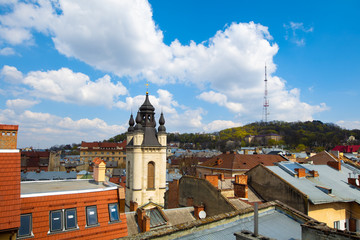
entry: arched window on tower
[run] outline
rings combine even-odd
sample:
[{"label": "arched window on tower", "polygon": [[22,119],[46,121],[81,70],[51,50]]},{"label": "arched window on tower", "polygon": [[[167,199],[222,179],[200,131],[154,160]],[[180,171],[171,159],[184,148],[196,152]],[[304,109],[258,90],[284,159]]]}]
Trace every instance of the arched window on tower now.
[{"label": "arched window on tower", "polygon": [[148,171],[147,188],[150,189],[154,189],[155,187],[155,163],[153,162],[149,162],[148,165]]}]

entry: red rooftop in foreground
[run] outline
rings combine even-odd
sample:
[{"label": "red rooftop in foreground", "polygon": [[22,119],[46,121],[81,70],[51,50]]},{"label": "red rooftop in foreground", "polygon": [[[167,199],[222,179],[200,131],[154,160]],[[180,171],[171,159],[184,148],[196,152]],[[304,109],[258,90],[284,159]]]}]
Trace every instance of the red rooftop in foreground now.
[{"label": "red rooftop in foreground", "polygon": [[16,149],[18,125],[8,125],[0,124],[0,165],[1,163],[0,172],[0,239],[16,239],[16,234],[20,225],[20,152]]}]

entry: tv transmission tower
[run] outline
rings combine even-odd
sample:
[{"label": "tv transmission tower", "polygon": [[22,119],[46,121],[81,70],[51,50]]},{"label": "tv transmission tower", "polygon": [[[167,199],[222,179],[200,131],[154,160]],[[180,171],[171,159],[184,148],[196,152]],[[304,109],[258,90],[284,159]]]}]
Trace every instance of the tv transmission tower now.
[{"label": "tv transmission tower", "polygon": [[263,122],[267,123],[269,112],[268,113],[269,102],[268,98],[267,94],[268,96],[267,83],[267,72],[266,63],[265,66],[265,81],[264,79],[265,85],[264,101],[263,106]]}]

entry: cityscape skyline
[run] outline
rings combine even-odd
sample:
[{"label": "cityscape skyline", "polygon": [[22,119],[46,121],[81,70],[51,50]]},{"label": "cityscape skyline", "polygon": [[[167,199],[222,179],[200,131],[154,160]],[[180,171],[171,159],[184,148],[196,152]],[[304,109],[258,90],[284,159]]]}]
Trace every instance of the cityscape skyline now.
[{"label": "cityscape skyline", "polygon": [[349,107],[357,101],[360,71],[358,63],[360,33],[356,10],[360,4],[355,1],[313,2],[289,3],[283,0],[275,4],[264,1],[245,2],[231,1],[220,2],[190,1],[175,1],[167,2],[139,0],[135,1],[44,1],[22,2],[5,0],[0,2],[0,99],[0,120],[2,124],[19,124],[18,146],[46,148],[56,144],[77,143],[83,141],[103,140],[126,131],[130,113],[136,111],[145,99],[146,84],[148,80],[150,100],[156,110],[156,121],[160,116],[160,112],[164,112],[167,130],[171,132],[212,132],[261,120],[264,95],[264,68],[266,63],[267,68],[269,111],[268,120],[295,121],[318,120],[325,122],[332,122],[347,129],[360,128],[359,114]]}]

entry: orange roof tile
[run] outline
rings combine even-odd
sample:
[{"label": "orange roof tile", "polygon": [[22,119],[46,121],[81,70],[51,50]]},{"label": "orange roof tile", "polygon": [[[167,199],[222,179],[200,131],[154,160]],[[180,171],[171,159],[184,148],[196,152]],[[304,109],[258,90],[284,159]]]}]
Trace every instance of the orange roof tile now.
[{"label": "orange roof tile", "polygon": [[105,162],[105,161],[97,157],[93,160],[94,164],[99,165],[101,163],[107,164]]}]

